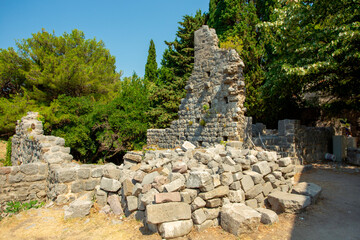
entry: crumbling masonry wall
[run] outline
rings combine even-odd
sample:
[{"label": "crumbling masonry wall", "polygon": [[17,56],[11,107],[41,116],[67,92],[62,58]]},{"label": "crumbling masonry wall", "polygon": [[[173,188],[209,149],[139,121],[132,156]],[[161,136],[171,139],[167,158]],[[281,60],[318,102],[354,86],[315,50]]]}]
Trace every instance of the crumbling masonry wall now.
[{"label": "crumbling masonry wall", "polygon": [[245,109],[243,104],[245,100],[245,86],[243,74],[244,64],[235,50],[221,49],[218,46],[218,39],[214,29],[211,29],[205,25],[195,32],[194,47],[195,53],[194,68],[186,87],[187,93],[186,97],[182,99],[178,114],[180,119],[172,122],[170,128],[164,129],[149,129],[147,132],[147,145],[157,145],[162,148],[173,148],[180,145],[185,141],[189,141],[197,146],[207,146],[224,141],[243,141],[244,137]]}]

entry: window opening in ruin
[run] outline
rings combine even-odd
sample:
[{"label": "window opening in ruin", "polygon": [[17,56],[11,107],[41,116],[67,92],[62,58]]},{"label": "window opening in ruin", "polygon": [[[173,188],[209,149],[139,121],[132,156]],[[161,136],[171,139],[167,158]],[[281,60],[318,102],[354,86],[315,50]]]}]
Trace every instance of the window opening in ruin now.
[{"label": "window opening in ruin", "polygon": [[202,141],[198,141],[199,146],[202,146],[203,141],[202,143]]},{"label": "window opening in ruin", "polygon": [[228,104],[229,102],[227,97],[224,97],[225,103]]},{"label": "window opening in ruin", "polygon": [[224,142],[228,141],[228,137],[227,136],[223,136],[223,140]]},{"label": "window opening in ruin", "polygon": [[210,71],[208,71],[206,73],[208,78],[209,76],[210,78]]},{"label": "window opening in ruin", "polygon": [[196,118],[196,123],[200,123],[200,118]]},{"label": "window opening in ruin", "polygon": [[202,40],[202,43],[205,43],[205,40]]},{"label": "window opening in ruin", "polygon": [[211,109],[211,102],[208,102],[209,109]]}]

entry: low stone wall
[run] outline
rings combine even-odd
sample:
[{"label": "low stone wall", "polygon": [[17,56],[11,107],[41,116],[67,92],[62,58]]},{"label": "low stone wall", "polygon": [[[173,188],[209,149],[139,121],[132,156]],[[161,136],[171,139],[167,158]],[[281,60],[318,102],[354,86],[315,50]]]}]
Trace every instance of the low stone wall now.
[{"label": "low stone wall", "polygon": [[258,123],[253,125],[253,130],[252,132],[255,145],[271,150],[276,151],[283,157],[291,157],[295,163],[300,164],[317,162],[323,160],[326,153],[332,152],[332,137],[335,131],[331,128],[325,127],[306,127],[301,125],[299,120],[284,119],[278,122],[278,130],[270,129],[272,130],[266,129],[266,126]]},{"label": "low stone wall", "polygon": [[24,201],[35,200],[46,201],[47,188],[48,164],[44,163],[36,162],[38,163],[32,163],[21,165],[22,166],[2,167],[0,169],[0,204],[11,201]]}]

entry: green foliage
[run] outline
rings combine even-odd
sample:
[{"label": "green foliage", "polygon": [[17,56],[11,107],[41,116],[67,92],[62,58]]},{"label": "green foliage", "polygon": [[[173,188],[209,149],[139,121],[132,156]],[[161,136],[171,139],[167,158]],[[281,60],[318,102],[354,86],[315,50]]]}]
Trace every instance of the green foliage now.
[{"label": "green foliage", "polygon": [[149,48],[148,53],[147,62],[145,66],[145,74],[144,79],[150,82],[155,83],[157,82],[157,71],[158,73],[156,58],[156,52],[155,45],[152,39],[151,39]]},{"label": "green foliage", "polygon": [[200,126],[204,127],[206,125],[206,121],[203,119],[201,119],[199,123],[200,125]]},{"label": "green foliage", "polygon": [[6,158],[4,162],[3,161],[4,166],[10,166],[12,165],[11,161],[12,145],[12,137],[10,137],[7,142],[6,151]]},{"label": "green foliage", "polygon": [[28,111],[36,111],[39,107],[34,100],[31,99],[28,94],[19,95],[21,94],[17,94],[12,96],[12,98],[3,98],[5,97],[0,98],[0,136],[6,136],[10,137],[15,133],[15,129],[17,120],[21,119]]},{"label": "green foliage", "polygon": [[119,93],[117,97],[106,105],[101,104],[96,107],[91,115],[91,119],[93,123],[92,131],[95,136],[98,147],[95,157],[100,155],[106,159],[111,159],[124,152],[133,149],[141,149],[146,143],[146,133],[148,126],[148,120],[146,114],[149,107],[147,88],[147,86],[145,82],[135,74],[132,77],[126,78],[122,81]]},{"label": "green foliage", "polygon": [[21,88],[24,84],[26,80],[25,76],[24,71],[28,71],[30,63],[25,59],[20,57],[17,53],[12,47],[7,49],[0,49],[0,97],[9,98],[11,94],[16,94],[22,92]]},{"label": "green foliage", "polygon": [[278,106],[282,107],[284,113],[293,107],[306,107],[308,103],[304,97],[305,93],[315,93],[326,96],[331,100],[324,104],[341,102],[342,107],[353,109],[359,109],[360,104],[360,91],[358,85],[358,77],[360,73],[359,61],[360,27],[359,17],[360,13],[360,6],[351,0],[329,2],[324,0],[316,1],[281,1],[271,15],[270,20],[259,25],[267,38],[269,56],[267,78],[264,88],[264,96]]},{"label": "green foliage", "polygon": [[68,96],[77,97],[92,94],[103,94],[108,92],[111,85],[119,81],[119,75],[115,71],[115,57],[111,56],[109,52],[102,41],[97,42],[95,38],[86,40],[84,33],[78,30],[73,30],[70,34],[66,33],[58,37],[43,30],[40,32],[32,35],[32,38],[27,39],[17,43],[17,45],[23,58],[30,62],[30,69],[24,72],[28,83],[32,88],[27,89],[32,93],[32,97],[44,101],[50,101],[63,94]]},{"label": "green foliage", "polygon": [[163,55],[162,66],[159,70],[159,82],[155,85],[149,86],[149,97],[151,104],[148,113],[151,128],[164,128],[169,126],[171,122],[177,118],[178,114],[178,109],[181,99],[185,97],[185,85],[192,71],[194,62],[194,32],[206,23],[206,15],[199,11],[193,16],[185,15],[182,22],[179,22],[180,25],[176,35],[176,39],[172,42],[165,42],[168,46]]},{"label": "green foliage", "polygon": [[191,126],[193,125],[193,121],[189,121],[188,125],[189,123],[189,126]]},{"label": "green foliage", "polygon": [[37,200],[31,200],[31,201],[23,203],[16,201],[11,201],[6,203],[7,206],[4,212],[7,213],[12,214],[16,214],[24,210],[28,210],[32,208],[36,208],[35,209],[42,207],[46,203],[42,202],[38,202]]}]

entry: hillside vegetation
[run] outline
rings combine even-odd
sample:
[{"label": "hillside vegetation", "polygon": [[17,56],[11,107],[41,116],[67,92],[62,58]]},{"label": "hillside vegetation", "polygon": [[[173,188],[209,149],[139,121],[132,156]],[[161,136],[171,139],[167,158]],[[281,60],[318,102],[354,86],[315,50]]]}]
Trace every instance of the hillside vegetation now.
[{"label": "hillside vegetation", "polygon": [[185,95],[184,88],[193,68],[194,56],[194,32],[204,24],[216,29],[222,48],[235,48],[244,61],[247,96],[246,101],[247,115],[253,117],[255,122],[263,122],[273,128],[279,118],[300,118],[304,110],[313,109],[329,116],[339,116],[345,110],[359,112],[360,104],[359,69],[360,53],[360,5],[354,0],[327,1],[323,0],[310,1],[260,0],[255,1],[227,0],[209,0],[209,12],[205,13],[198,11],[194,16],[186,15],[180,22],[174,41],[166,42],[168,47],[163,54],[161,64],[156,63],[156,50],[154,42],[150,41],[147,62],[145,66],[145,76],[121,77],[121,72],[116,72],[115,60],[103,42],[95,39],[86,39],[83,32],[76,29],[71,32],[58,36],[43,29],[29,38],[17,42],[17,48],[0,49],[0,137],[6,139],[14,134],[16,120],[20,119],[28,111],[39,111],[44,124],[45,133],[64,137],[75,158],[84,162],[112,161],[117,163],[124,152],[134,149],[141,149],[146,142],[146,129],[151,128],[165,128],[176,118],[180,101]]}]

